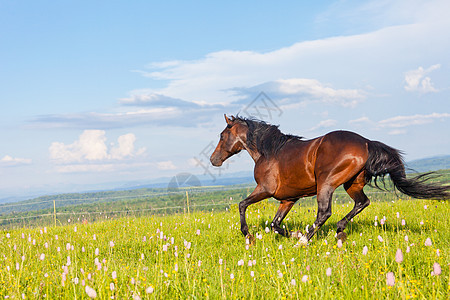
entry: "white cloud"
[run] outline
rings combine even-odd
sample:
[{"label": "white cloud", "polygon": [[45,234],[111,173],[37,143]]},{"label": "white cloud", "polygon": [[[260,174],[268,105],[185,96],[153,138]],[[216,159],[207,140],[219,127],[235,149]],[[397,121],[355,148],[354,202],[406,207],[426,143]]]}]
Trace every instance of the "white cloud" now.
[{"label": "white cloud", "polygon": [[354,90],[337,90],[326,86],[317,80],[311,79],[291,78],[293,79],[279,80],[275,81],[280,84],[279,88],[280,92],[287,94],[308,94],[315,97],[315,98],[328,100],[329,98],[333,103],[337,99],[355,99],[359,100],[364,98],[360,91]]},{"label": "white cloud", "polygon": [[[140,99],[152,95],[143,90],[141,95],[135,90],[135,94],[125,100],[121,100],[125,107],[121,107],[119,112],[101,113],[95,112],[52,115],[45,115],[39,116],[31,120],[29,127],[34,129],[77,128],[83,129],[88,128],[99,128],[103,129],[120,128],[127,128],[145,125],[195,127],[199,124],[210,122],[210,117],[212,113],[224,112],[224,105],[214,105],[195,103],[181,100],[170,102],[159,101],[165,98],[160,96],[158,101],[145,101]],[[185,118],[188,114],[189,118]]]},{"label": "white cloud", "polygon": [[95,162],[115,160],[122,160],[126,158],[130,158],[134,156],[143,154],[145,151],[144,147],[135,152],[134,142],[135,144],[136,139],[135,135],[131,133],[123,135],[118,138],[117,145],[113,145],[110,150],[106,144],[107,139],[104,130],[85,130],[74,143],[67,145],[61,142],[53,142],[49,148],[50,155],[51,159],[58,163],[65,164],[89,162]]},{"label": "white cloud", "polygon": [[[397,86],[405,75],[405,89],[413,91],[432,92],[437,90],[428,74],[440,65],[404,73],[411,65],[418,66],[431,57],[448,66],[448,50],[450,46],[450,39],[443,39],[450,29],[450,20],[444,13],[450,5],[448,1],[420,2],[415,1],[413,6],[406,1],[396,1],[395,5],[387,1],[371,1],[348,9],[348,4],[344,3],[340,13],[349,10],[352,21],[356,15],[365,20],[370,16],[376,16],[371,21],[377,24],[366,29],[352,31],[346,36],[338,36],[309,41],[303,41],[267,52],[226,50],[208,53],[198,59],[155,62],[149,64],[147,69],[135,71],[152,80],[161,80],[160,88],[131,90],[128,97],[119,99],[119,112],[54,115],[45,115],[32,120],[32,127],[93,128],[115,128],[145,125],[158,126],[198,126],[202,124],[210,125],[211,115],[218,115],[227,112],[237,112],[252,101],[260,92],[264,92],[284,110],[306,106],[309,102],[321,103],[325,107],[335,105],[354,108],[374,94],[387,94],[391,85]],[[387,17],[389,22],[380,24],[376,22]],[[412,7],[421,7],[417,13]],[[343,14],[342,20],[347,19],[348,15]],[[374,87],[370,94],[368,86]]]},{"label": "white cloud", "polygon": [[125,105],[140,106],[165,107],[172,107],[195,108],[200,108],[200,105],[196,103],[170,97],[155,93],[148,89],[138,89],[130,92],[130,96],[126,98],[122,98],[119,100],[121,104]]},{"label": "white cloud", "polygon": [[147,168],[154,167],[154,164],[149,163],[135,162],[136,163],[130,162],[123,163],[117,162],[113,162],[109,162],[99,163],[91,163],[69,164],[60,164],[55,166],[55,171],[58,173],[85,173],[90,172],[90,173],[113,172],[119,172],[119,171],[127,173],[133,172],[133,170],[142,170],[143,168]]},{"label": "white cloud", "polygon": [[169,160],[170,161],[166,161],[158,162],[157,164],[157,168],[160,170],[175,170],[176,168],[176,167],[173,163],[173,162]]},{"label": "white cloud", "polygon": [[406,130],[402,129],[395,129],[393,130],[388,132],[389,135],[397,135],[406,134],[407,132]]},{"label": "white cloud", "polygon": [[25,165],[33,163],[31,159],[21,158],[15,158],[9,155],[5,155],[0,161],[0,166],[8,166]]},{"label": "white cloud", "polygon": [[117,169],[117,166],[113,164],[70,164],[66,165],[59,165],[55,167],[56,172],[61,173],[75,173],[96,172],[108,172],[113,171]]},{"label": "white cloud", "polygon": [[147,124],[153,124],[162,125],[166,124],[168,120],[185,119],[180,117],[183,113],[182,109],[175,107],[149,107],[117,112],[105,113],[95,113],[97,112],[51,115],[45,115],[39,116],[31,120],[31,128],[45,129],[66,128],[79,128],[83,129],[88,128],[101,128],[108,129],[112,128],[131,127]]},{"label": "white cloud", "polygon": [[[369,84],[375,86],[377,82],[385,79],[387,74],[399,75],[407,64],[417,63],[417,57],[444,57],[450,41],[441,38],[450,26],[449,21],[441,18],[438,22],[427,22],[419,23],[408,20],[408,25],[391,26],[366,33],[299,42],[287,47],[268,52],[244,51],[222,51],[210,53],[199,59],[186,61],[166,62],[150,65],[151,70],[142,72],[145,76],[155,80],[167,80],[166,86],[152,91],[169,97],[194,101],[204,100],[210,103],[225,103],[243,99],[234,89],[254,87],[265,83],[282,81],[285,93],[299,93],[306,92],[320,96],[326,96],[332,99],[348,98],[361,101],[361,89],[349,88],[348,83],[358,87]],[[424,91],[431,91],[433,87],[430,81],[422,79],[420,83]],[[347,85],[345,90],[324,85],[325,81],[335,87]],[[317,90],[309,88],[313,82]],[[430,48],[430,44],[436,45]]]},{"label": "white cloud", "polygon": [[437,92],[438,90],[434,87],[430,77],[425,75],[430,73],[435,70],[439,69],[441,67],[440,64],[435,64],[426,69],[420,67],[415,70],[407,71],[405,74],[405,84],[404,89],[409,92],[417,92],[424,93]]},{"label": "white cloud", "polygon": [[356,124],[371,123],[371,120],[367,117],[362,117],[357,119],[351,120],[350,119],[349,124]]},{"label": "white cloud", "polygon": [[189,158],[187,161],[188,165],[192,167],[197,167],[199,164],[198,160],[194,158]]},{"label": "white cloud", "polygon": [[378,123],[380,127],[395,128],[402,128],[415,125],[421,125],[431,123],[437,120],[442,120],[450,117],[450,113],[431,113],[433,114],[423,115],[419,114],[408,116],[398,116],[391,118],[379,121]]},{"label": "white cloud", "polygon": [[118,137],[118,145],[111,148],[110,153],[111,160],[112,159],[116,159],[120,160],[125,158],[127,157],[131,157],[136,155],[138,156],[144,153],[145,152],[145,148],[141,148],[136,151],[135,152],[135,148],[134,144],[136,140],[135,134],[129,133]]},{"label": "white cloud", "polygon": [[337,121],[333,119],[327,119],[329,120],[324,120],[320,122],[315,126],[309,129],[309,131],[314,131],[316,130],[328,128],[337,125]]},{"label": "white cloud", "polygon": [[264,83],[253,87],[243,87],[233,89],[237,95],[245,97],[237,103],[247,104],[249,100],[261,91],[269,95],[271,99],[275,100],[283,108],[291,108],[300,106],[305,107],[306,103],[316,102],[347,107],[354,107],[366,98],[366,92],[358,89],[337,89],[313,79],[301,78],[291,78],[289,79],[281,79]]}]

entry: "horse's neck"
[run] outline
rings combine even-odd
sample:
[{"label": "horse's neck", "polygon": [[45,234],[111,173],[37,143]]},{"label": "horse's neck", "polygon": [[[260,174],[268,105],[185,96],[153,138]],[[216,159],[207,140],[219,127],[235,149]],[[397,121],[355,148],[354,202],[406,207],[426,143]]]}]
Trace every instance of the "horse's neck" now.
[{"label": "horse's neck", "polygon": [[255,163],[261,158],[261,154],[259,152],[255,151],[251,151],[251,152],[247,150],[254,161]]},{"label": "horse's neck", "polygon": [[251,149],[248,145],[248,143],[244,143],[244,147],[246,151],[247,151],[254,161],[255,163],[260,159],[262,155],[259,153],[257,149]]}]

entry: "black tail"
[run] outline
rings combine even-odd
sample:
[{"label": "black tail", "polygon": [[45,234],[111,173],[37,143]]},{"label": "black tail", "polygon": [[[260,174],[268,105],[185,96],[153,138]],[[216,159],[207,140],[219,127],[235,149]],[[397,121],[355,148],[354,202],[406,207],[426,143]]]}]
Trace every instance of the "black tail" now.
[{"label": "black tail", "polygon": [[366,175],[366,182],[371,183],[373,178],[374,183],[377,188],[380,188],[377,183],[378,176],[380,177],[384,185],[384,175],[389,174],[394,186],[401,192],[414,198],[427,199],[433,199],[446,200],[450,199],[450,186],[441,185],[439,184],[426,182],[435,173],[431,172],[423,174],[410,178],[406,177],[404,162],[400,151],[390,147],[380,142],[374,141],[368,141],[368,148],[369,156],[365,165]]}]

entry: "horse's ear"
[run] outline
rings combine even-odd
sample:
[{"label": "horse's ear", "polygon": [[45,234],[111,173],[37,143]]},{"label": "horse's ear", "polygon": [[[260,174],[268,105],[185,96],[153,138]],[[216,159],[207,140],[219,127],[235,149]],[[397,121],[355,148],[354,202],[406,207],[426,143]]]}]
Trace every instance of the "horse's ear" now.
[{"label": "horse's ear", "polygon": [[[231,126],[232,122],[232,120],[227,117],[225,113],[224,116],[227,124],[230,126]],[[234,119],[233,115],[232,118]]]}]

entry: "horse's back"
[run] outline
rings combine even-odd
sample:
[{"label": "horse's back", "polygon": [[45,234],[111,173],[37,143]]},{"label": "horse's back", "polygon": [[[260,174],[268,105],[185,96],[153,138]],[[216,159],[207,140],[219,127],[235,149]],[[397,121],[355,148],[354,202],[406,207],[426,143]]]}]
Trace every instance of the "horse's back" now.
[{"label": "horse's back", "polygon": [[333,143],[340,143],[344,142],[348,143],[351,142],[362,143],[366,143],[370,140],[356,133],[351,131],[341,130],[336,130],[338,131],[333,131],[328,133],[323,136],[325,141],[326,140]]}]

